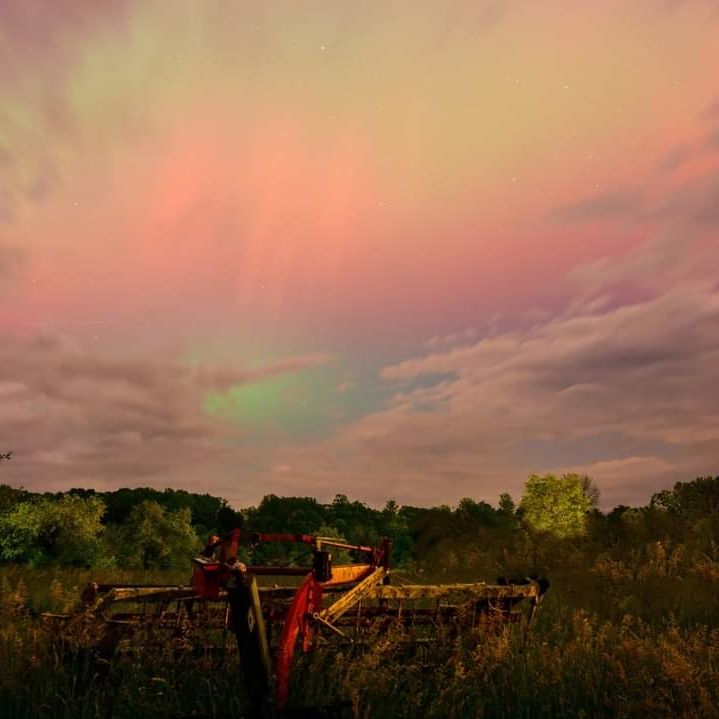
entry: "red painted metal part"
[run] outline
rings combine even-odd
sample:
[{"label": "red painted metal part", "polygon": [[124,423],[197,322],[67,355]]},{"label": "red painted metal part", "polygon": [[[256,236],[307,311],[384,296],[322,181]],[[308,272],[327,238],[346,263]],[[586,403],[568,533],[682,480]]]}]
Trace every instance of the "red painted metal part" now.
[{"label": "red painted metal part", "polygon": [[250,536],[252,543],[270,543],[274,542],[293,543],[302,543],[310,545],[314,545],[316,541],[316,537],[312,535],[280,533],[251,533]]},{"label": "red painted metal part", "polygon": [[310,649],[312,628],[309,620],[313,614],[322,608],[322,588],[320,583],[316,581],[312,575],[308,575],[296,592],[287,614],[276,654],[277,698],[277,704],[280,709],[285,706],[288,699],[290,674],[296,643],[299,636],[302,642],[302,650],[306,652]]},{"label": "red painted metal part", "polygon": [[204,599],[213,600],[218,599],[220,591],[226,584],[219,564],[215,563],[205,563],[201,565],[195,564],[191,582],[194,590],[198,596]]},{"label": "red painted metal part", "polygon": [[[391,545],[385,541],[377,548],[350,544],[344,541],[301,534],[244,532],[236,528],[223,537],[211,537],[201,555],[195,559],[192,586],[197,595],[205,599],[216,600],[225,589],[238,579],[231,579],[237,573],[241,576],[268,575],[305,577],[297,589],[284,619],[284,625],[274,659],[276,678],[276,696],[278,708],[284,708],[288,698],[291,669],[298,638],[301,642],[301,649],[306,652],[310,649],[313,629],[313,615],[322,609],[323,587],[332,588],[355,584],[368,576],[379,566],[388,566]],[[253,545],[266,542],[299,543],[310,545],[316,554],[322,554],[319,547],[336,548],[359,552],[367,557],[364,564],[332,566],[330,577],[326,578],[315,568],[256,566],[247,566],[239,562],[237,557],[241,543]]]}]

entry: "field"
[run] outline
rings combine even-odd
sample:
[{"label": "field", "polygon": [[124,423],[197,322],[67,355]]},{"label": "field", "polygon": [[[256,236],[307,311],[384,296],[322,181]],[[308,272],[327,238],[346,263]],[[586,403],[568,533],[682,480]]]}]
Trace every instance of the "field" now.
[{"label": "field", "polygon": [[[291,695],[293,706],[348,701],[347,715],[367,719],[377,717],[719,717],[719,575],[714,566],[676,567],[677,555],[658,546],[637,569],[603,556],[587,567],[569,566],[551,576],[552,586],[540,608],[535,626],[527,637],[517,626],[471,631],[458,638],[439,642],[430,650],[409,655],[388,634],[358,654],[320,652],[300,664]],[[0,567],[0,716],[7,717],[248,717],[236,655],[230,650],[224,659],[158,653],[97,663],[81,650],[58,651],[38,616],[43,611],[69,611],[88,579],[178,584],[187,580],[187,571],[82,570],[67,568]],[[448,581],[446,571],[438,579]]]}]

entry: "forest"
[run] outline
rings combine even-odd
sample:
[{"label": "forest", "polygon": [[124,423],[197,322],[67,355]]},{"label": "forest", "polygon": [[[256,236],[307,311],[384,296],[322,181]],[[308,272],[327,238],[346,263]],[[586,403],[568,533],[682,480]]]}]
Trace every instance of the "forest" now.
[{"label": "forest", "polygon": [[[599,490],[586,475],[530,475],[522,496],[517,502],[508,494],[501,494],[496,506],[466,497],[455,506],[420,507],[400,506],[392,499],[380,510],[338,493],[330,504],[308,497],[265,496],[257,506],[236,510],[223,498],[175,489],[129,488],[100,492],[88,488],[56,493],[36,493],[0,484],[0,563],[7,564],[96,568],[153,569],[183,568],[210,534],[221,534],[237,527],[254,531],[303,533],[340,537],[351,543],[376,545],[385,535],[393,540],[393,565],[427,571],[453,573],[537,572],[565,565],[569,558],[581,556],[583,561],[631,561],[659,550],[683,557],[681,565],[710,573],[719,537],[719,477],[701,477],[654,494],[646,507],[619,506],[608,512],[598,510]],[[279,546],[272,556],[259,556],[264,561],[293,563],[292,548]]]},{"label": "forest", "polygon": [[[409,659],[395,647],[382,643],[358,656],[315,657],[292,691],[295,704],[348,699],[357,717],[602,716],[719,716],[719,477],[700,477],[654,494],[647,506],[599,510],[597,486],[586,476],[544,474],[527,477],[521,498],[502,494],[495,505],[465,497],[456,506],[412,507],[389,501],[381,510],[339,494],[328,504],[309,497],[265,496],[257,506],[236,510],[221,498],[179,490],[140,488],[101,492],[85,489],[42,494],[0,485],[0,707],[3,716],[250,716],[233,673],[208,661],[204,675],[176,658],[161,665],[119,662],[105,668],[110,679],[77,658],[69,665],[54,652],[39,619],[42,611],[71,611],[86,581],[121,577],[126,581],[188,581],[191,557],[203,547],[208,535],[239,527],[264,532],[308,533],[372,545],[385,536],[393,539],[392,563],[399,575],[419,582],[494,581],[498,576],[547,576],[552,584],[528,638],[508,628],[498,633],[465,636],[439,645],[429,657]],[[244,548],[244,559],[272,564],[302,564],[307,558],[295,544]]]}]

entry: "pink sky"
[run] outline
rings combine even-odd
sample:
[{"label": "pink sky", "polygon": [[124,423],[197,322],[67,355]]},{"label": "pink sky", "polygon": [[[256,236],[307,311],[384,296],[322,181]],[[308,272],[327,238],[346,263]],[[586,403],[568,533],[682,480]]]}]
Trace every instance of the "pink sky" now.
[{"label": "pink sky", "polygon": [[270,492],[328,497],[339,491],[372,502],[454,503],[463,495],[493,501],[505,488],[518,494],[528,472],[586,470],[605,490],[605,504],[643,501],[668,482],[716,472],[719,399],[706,390],[718,381],[717,246],[719,227],[719,89],[712,70],[719,66],[716,4],[706,1],[633,0],[590,4],[557,0],[536,6],[514,0],[423,2],[313,3],[311,11],[289,3],[196,3],[189,0],[70,1],[9,0],[0,6],[0,444],[16,452],[0,479],[34,488],[137,485],[178,486],[220,493],[242,506]]}]

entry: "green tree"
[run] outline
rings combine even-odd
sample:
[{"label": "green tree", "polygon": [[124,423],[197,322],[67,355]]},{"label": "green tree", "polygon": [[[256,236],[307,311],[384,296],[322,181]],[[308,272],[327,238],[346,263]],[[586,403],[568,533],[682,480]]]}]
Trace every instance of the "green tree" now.
[{"label": "green tree", "polygon": [[392,542],[392,554],[391,561],[394,566],[398,566],[407,561],[411,557],[412,544],[407,519],[395,500],[389,500],[380,514],[378,521],[378,532],[381,536],[390,538]]},{"label": "green tree", "polygon": [[217,531],[221,533],[227,532],[233,529],[244,527],[244,518],[242,513],[234,509],[227,503],[223,499],[223,503],[219,508],[217,513],[216,526]]},{"label": "green tree", "polygon": [[470,498],[466,497],[461,499],[454,514],[458,521],[458,530],[465,531],[471,528],[486,527],[492,527],[497,525],[497,511],[490,505],[484,501],[477,502]]},{"label": "green tree", "polygon": [[189,567],[192,556],[200,549],[200,541],[192,526],[190,509],[186,507],[175,511],[167,511],[159,503],[146,499],[131,510],[129,517],[120,534],[122,540],[121,561],[125,566],[144,569],[159,568]]},{"label": "green tree", "polygon": [[36,503],[23,502],[13,506],[10,510],[0,516],[0,561],[17,563],[28,562],[34,564],[42,560],[43,552],[38,540],[40,533],[41,520]]},{"label": "green tree", "polygon": [[692,519],[710,516],[719,516],[719,477],[700,477],[691,482],[677,482],[672,490],[664,490],[652,496],[651,505],[665,510],[676,516]]},{"label": "green tree", "polygon": [[[352,563],[352,559],[348,551],[340,548],[332,547],[325,548],[330,552],[332,559],[332,563],[335,565]],[[329,525],[324,525],[317,530],[317,536],[328,538],[341,538],[340,533],[336,527]]]},{"label": "green tree", "polygon": [[257,508],[246,510],[247,517],[246,522],[248,529],[264,532],[282,532],[314,534],[322,525],[330,523],[326,521],[326,512],[324,508],[316,499],[308,497],[281,497],[271,494],[264,497]]},{"label": "green tree", "polygon": [[382,519],[382,514],[359,501],[350,501],[344,494],[337,494],[328,509],[329,519],[328,523],[337,528],[342,535],[351,543],[370,545],[375,545],[379,542],[380,536],[378,529]]},{"label": "green tree", "polygon": [[383,510],[382,510],[384,515],[391,516],[393,517],[397,515],[400,509],[398,503],[392,499],[387,501]]},{"label": "green tree", "polygon": [[516,512],[516,506],[514,501],[509,493],[501,493],[499,498],[498,511],[501,514],[506,517],[514,517]]},{"label": "green tree", "polygon": [[698,477],[690,482],[677,482],[671,490],[665,490],[654,495],[645,517],[651,525],[650,529],[656,536],[663,528],[663,533],[673,536],[675,540],[686,543],[691,536],[693,544],[702,545],[711,554],[710,543],[719,544],[719,477]]},{"label": "green tree", "polygon": [[84,498],[68,494],[57,499],[46,497],[17,504],[0,518],[0,557],[4,561],[22,561],[37,562],[43,560],[56,561],[64,565],[83,566],[96,566],[111,563],[104,544],[102,519],[105,509],[104,502],[98,497]]},{"label": "green tree", "polygon": [[26,501],[30,498],[30,494],[21,488],[17,488],[3,484],[0,487],[0,514],[2,514],[21,502]]},{"label": "green tree", "polygon": [[575,474],[566,474],[561,477],[551,474],[538,475],[534,474],[526,480],[524,492],[520,505],[524,521],[528,527],[534,531],[551,534],[558,538],[567,538],[583,535],[586,531],[586,516],[592,505],[590,498],[586,495],[581,475]]},{"label": "green tree", "polygon": [[600,497],[600,490],[592,479],[587,475],[579,475],[582,490],[590,503],[590,508],[596,508],[598,505]]}]

